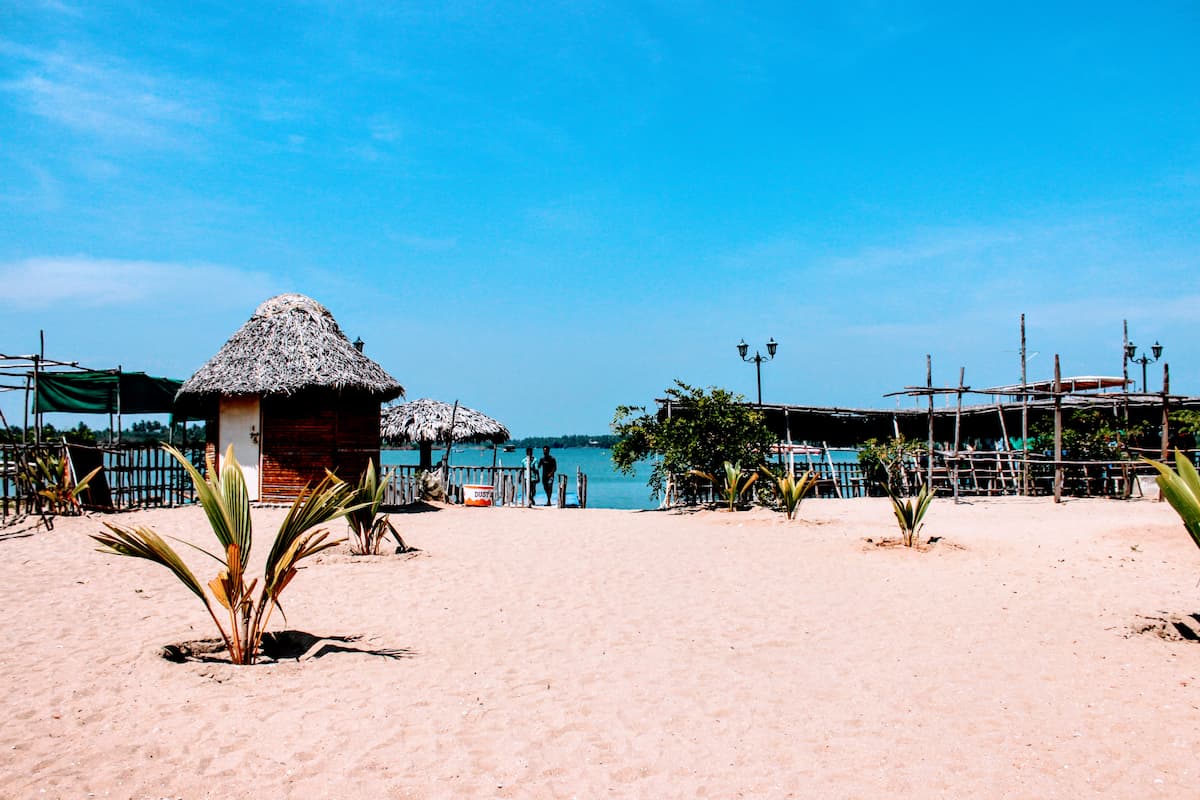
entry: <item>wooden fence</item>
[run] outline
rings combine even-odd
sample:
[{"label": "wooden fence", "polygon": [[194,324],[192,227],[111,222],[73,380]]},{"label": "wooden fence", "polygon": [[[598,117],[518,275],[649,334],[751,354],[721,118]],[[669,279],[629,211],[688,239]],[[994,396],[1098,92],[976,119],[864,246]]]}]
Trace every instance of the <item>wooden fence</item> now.
[{"label": "wooden fence", "polygon": [[[498,506],[512,506],[519,507],[527,505],[526,470],[519,466],[480,467],[476,466],[453,466],[448,469],[444,483],[448,502],[460,503],[464,501],[464,485],[493,486],[493,505]],[[387,466],[384,470],[392,475],[385,496],[385,505],[394,507],[416,502],[420,497],[419,471],[416,466]],[[587,507],[587,475],[578,469],[575,476],[575,503],[569,503],[568,489],[569,477],[564,473],[557,473],[553,504],[560,508],[572,505],[582,508]],[[539,481],[535,494],[540,505],[548,502]]]},{"label": "wooden fence", "polygon": [[[195,501],[194,487],[185,469],[158,445],[83,446],[58,444],[41,446],[6,444],[0,446],[0,518],[44,513],[44,500],[37,492],[43,485],[28,475],[39,459],[69,457],[72,482],[84,476],[96,467],[103,467],[79,498],[83,508],[107,511],[122,511],[140,508],[182,505]],[[190,448],[184,452],[194,466],[203,465],[204,452],[202,448]]]},{"label": "wooden fence", "polygon": [[[937,451],[932,471],[932,486],[938,496],[996,496],[1021,494],[1026,484],[1029,495],[1053,495],[1056,466],[1063,469],[1063,494],[1067,496],[1124,498],[1142,496],[1145,487],[1157,473],[1151,466],[1137,460],[1085,461],[1056,461],[1031,452],[1025,460],[1021,451],[976,451],[955,453]],[[795,464],[796,475],[812,470],[818,480],[811,497],[832,498],[852,498],[885,495],[882,485],[866,477],[857,462],[834,462],[825,457]],[[721,501],[719,488],[694,479],[675,478],[668,489],[666,506],[716,502]],[[902,491],[913,492],[930,478],[927,458],[907,459],[898,474]],[[1189,454],[1195,464],[1200,460],[1200,451]],[[760,478],[759,484],[770,484]]]}]

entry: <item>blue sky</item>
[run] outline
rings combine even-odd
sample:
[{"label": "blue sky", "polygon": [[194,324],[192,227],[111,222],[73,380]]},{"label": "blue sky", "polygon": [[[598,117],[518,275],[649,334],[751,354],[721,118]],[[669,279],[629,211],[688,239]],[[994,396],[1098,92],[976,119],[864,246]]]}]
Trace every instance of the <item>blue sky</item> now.
[{"label": "blue sky", "polygon": [[[1194,4],[757,4],[741,10],[724,3],[562,4],[278,4],[246,10],[206,4],[0,3],[0,353],[32,353],[44,328],[49,356],[186,378],[271,294],[297,290],[321,301],[413,397],[457,398],[506,422],[516,435],[604,432],[617,404],[649,404],[675,378],[754,394],[754,367],[739,362],[734,345],[779,340],[778,357],[762,369],[765,401],[889,407],[882,394],[924,380],[924,354],[933,354],[935,383],[993,385],[1018,380],[1019,314],[1027,313],[1031,378],[1049,377],[1056,351],[1067,374],[1120,374],[1122,319],[1138,345],[1162,341],[1176,391],[1200,394],[1200,7]],[[6,416],[20,416],[17,392],[0,395]]]}]

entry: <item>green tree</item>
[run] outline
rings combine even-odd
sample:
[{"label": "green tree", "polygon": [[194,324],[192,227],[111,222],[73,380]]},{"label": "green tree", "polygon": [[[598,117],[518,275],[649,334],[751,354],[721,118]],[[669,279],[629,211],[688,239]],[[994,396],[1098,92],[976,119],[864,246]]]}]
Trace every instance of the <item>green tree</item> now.
[{"label": "green tree", "polygon": [[858,460],[860,468],[872,494],[876,493],[875,487],[879,487],[886,494],[905,494],[905,463],[916,463],[915,459],[927,452],[925,443],[915,440],[909,440],[901,435],[889,439],[881,440],[872,438],[863,443],[858,452]]},{"label": "green tree", "polygon": [[1172,433],[1179,442],[1179,446],[1196,446],[1196,442],[1200,440],[1200,412],[1189,408],[1170,412],[1169,419],[1173,426]]},{"label": "green tree", "polygon": [[644,408],[633,406],[620,406],[616,410],[611,428],[620,439],[612,446],[612,458],[617,469],[626,474],[633,474],[637,461],[653,457],[653,465],[648,483],[655,497],[662,496],[669,477],[681,478],[693,470],[714,475],[722,473],[724,462],[740,463],[755,468],[765,462],[768,448],[779,440],[764,424],[762,414],[752,406],[746,404],[743,396],[715,387],[704,390],[676,380],[674,386],[665,391],[672,404],[670,417],[646,412]]},{"label": "green tree", "polygon": [[[1127,425],[1118,417],[1097,409],[1076,409],[1065,415],[1062,433],[1063,448],[1068,459],[1085,460],[1120,460],[1126,446],[1133,444],[1141,444],[1147,433],[1145,423],[1131,423]],[[1036,421],[1031,425],[1032,441],[1031,445],[1034,450],[1052,452],[1054,442],[1052,417],[1046,417]]]}]

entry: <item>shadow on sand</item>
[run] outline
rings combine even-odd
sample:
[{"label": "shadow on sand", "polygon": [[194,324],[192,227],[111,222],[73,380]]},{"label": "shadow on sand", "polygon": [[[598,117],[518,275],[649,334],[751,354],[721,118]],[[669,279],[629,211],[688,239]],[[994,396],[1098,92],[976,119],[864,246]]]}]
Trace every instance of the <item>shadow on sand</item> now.
[{"label": "shadow on sand", "polygon": [[[319,636],[301,631],[288,630],[264,633],[258,664],[276,663],[284,660],[305,661],[321,658],[336,653],[354,653],[396,660],[415,657],[415,652],[406,648],[371,648],[358,644],[362,636]],[[224,644],[220,639],[202,639],[163,646],[158,653],[160,657],[173,662],[230,663]]]}]

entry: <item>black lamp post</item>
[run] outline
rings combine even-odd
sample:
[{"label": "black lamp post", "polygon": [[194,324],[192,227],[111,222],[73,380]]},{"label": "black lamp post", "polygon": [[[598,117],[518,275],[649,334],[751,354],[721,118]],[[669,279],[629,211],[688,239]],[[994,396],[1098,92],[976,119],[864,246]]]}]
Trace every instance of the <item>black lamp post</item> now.
[{"label": "black lamp post", "polygon": [[755,364],[756,370],[758,397],[758,405],[762,406],[761,375],[761,364],[765,361],[773,360],[777,350],[778,344],[772,337],[765,345],[769,356],[763,357],[757,350],[753,357],[747,357],[749,346],[745,343],[744,339],[739,343],[737,347],[739,354],[744,361]]},{"label": "black lamp post", "polygon": [[1125,344],[1125,356],[1130,362],[1141,364],[1143,376],[1142,389],[1144,394],[1147,390],[1146,367],[1148,363],[1153,363],[1158,361],[1162,354],[1163,350],[1163,346],[1157,342],[1151,347],[1152,357],[1145,354],[1135,358],[1136,350],[1136,345],[1132,342]]}]

